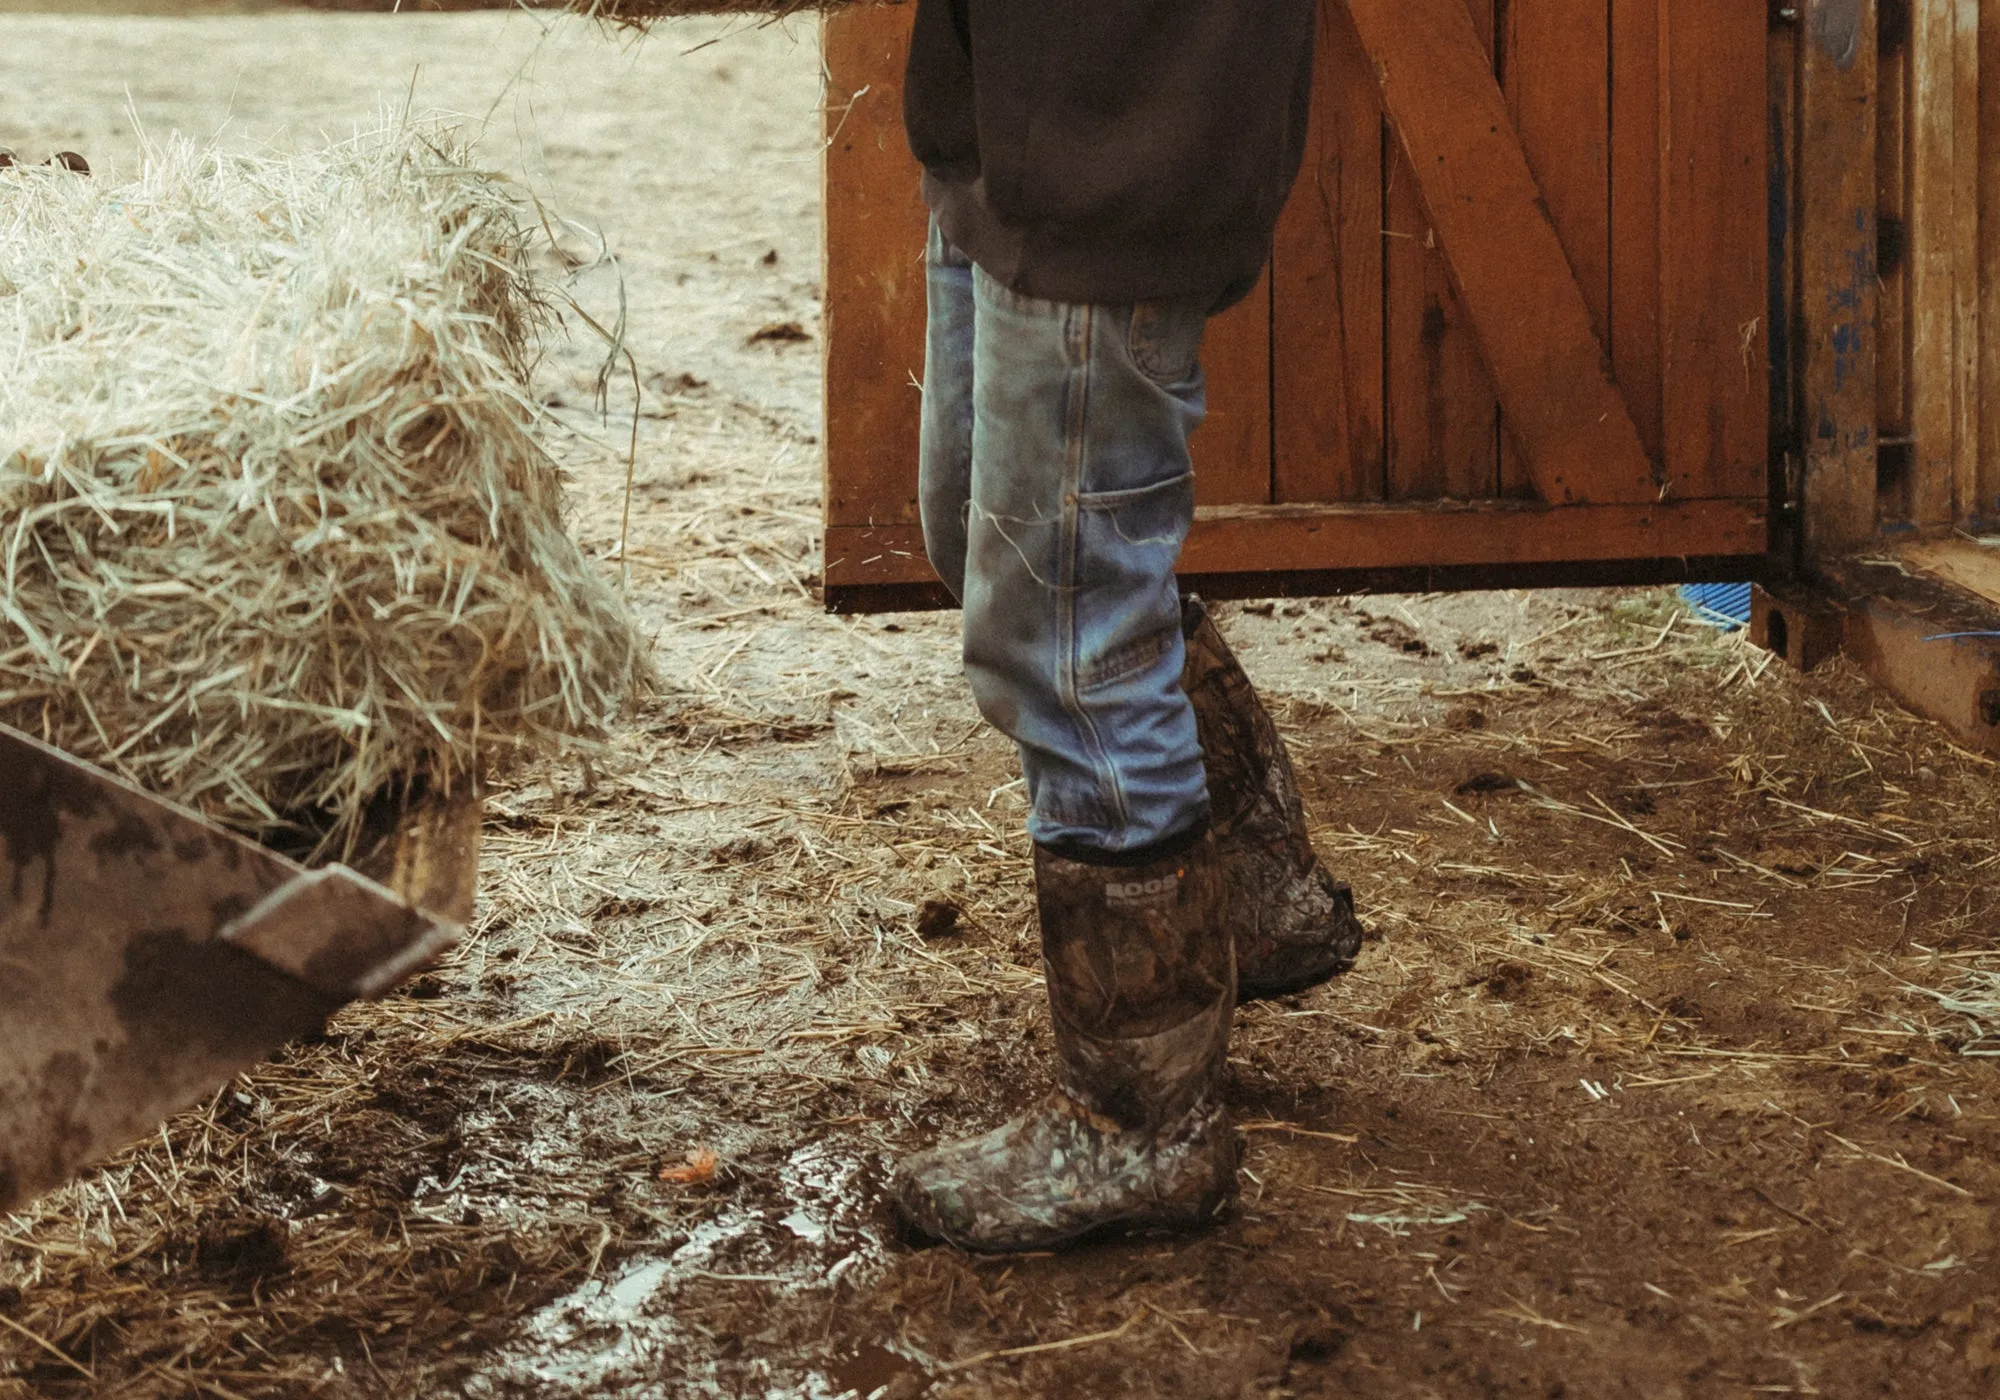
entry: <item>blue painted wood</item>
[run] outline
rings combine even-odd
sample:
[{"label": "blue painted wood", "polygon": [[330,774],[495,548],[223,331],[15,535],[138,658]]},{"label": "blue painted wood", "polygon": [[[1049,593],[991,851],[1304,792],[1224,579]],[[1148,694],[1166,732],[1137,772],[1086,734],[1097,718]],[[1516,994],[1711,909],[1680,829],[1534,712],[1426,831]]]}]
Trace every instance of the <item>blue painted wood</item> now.
[{"label": "blue painted wood", "polygon": [[1723,631],[1734,631],[1748,624],[1750,619],[1752,584],[1745,583],[1707,583],[1682,586],[1679,591],[1681,597],[1698,619]]}]

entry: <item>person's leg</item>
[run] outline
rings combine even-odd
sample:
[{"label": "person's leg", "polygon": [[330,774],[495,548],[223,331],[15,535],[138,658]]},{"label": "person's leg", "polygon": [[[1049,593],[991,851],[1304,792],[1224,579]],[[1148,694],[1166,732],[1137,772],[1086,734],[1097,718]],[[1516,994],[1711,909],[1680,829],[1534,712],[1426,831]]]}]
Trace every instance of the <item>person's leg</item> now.
[{"label": "person's leg", "polygon": [[975,370],[972,483],[963,618],[965,668],[983,714],[1019,744],[1030,797],[1030,833],[1039,845],[1067,853],[1116,859],[1181,834],[1205,819],[1207,799],[1194,712],[1180,686],[1184,648],[1174,567],[1193,514],[1193,477],[1187,439],[1206,411],[1198,353],[1206,309],[1197,303],[1133,308],[1066,304],[1021,297],[975,269]]},{"label": "person's leg", "polygon": [[[1181,686],[1193,703],[1224,881],[1224,905],[1236,950],[1239,1000],[1296,993],[1326,980],[1351,966],[1362,936],[1349,887],[1331,877],[1313,852],[1288,755],[1247,677],[1198,600],[1184,599],[1182,609],[1185,656]],[[955,598],[964,598],[975,428],[975,293],[972,263],[932,225],[927,249],[928,319],[919,492],[929,557]],[[1183,352],[1173,337],[1193,325],[1153,310],[1143,314],[1139,329],[1156,334],[1149,364],[1175,375]],[[1055,771],[1058,781],[1036,785],[1043,805],[1054,805],[1064,789],[1063,763],[1041,764],[1030,751],[1025,760],[1038,774]],[[1003,662],[1001,684],[1018,673]],[[995,591],[1011,592],[1003,580]]]},{"label": "person's leg", "polygon": [[1194,706],[1206,767],[1213,828],[1221,867],[1225,917],[1236,951],[1239,1001],[1301,992],[1349,969],[1364,938],[1349,886],[1332,878],[1313,849],[1293,769],[1286,747],[1248,678],[1202,603],[1191,597],[1182,603],[1186,658],[1182,684]]},{"label": "person's leg", "polygon": [[982,713],[1019,743],[1030,792],[1038,911],[1058,1062],[1058,1091],[1039,1107],[993,1132],[912,1158],[896,1173],[896,1201],[917,1227],[967,1248],[990,1251],[1047,1248],[1107,1226],[1188,1226],[1206,1220],[1234,1189],[1234,1140],[1218,1094],[1234,998],[1233,969],[1193,708],[1181,687],[1183,641],[1173,567],[1194,509],[1187,437],[1203,413],[1198,355],[1203,305],[1121,308],[1057,304],[1016,296],[975,271],[974,428],[964,596],[965,661]]},{"label": "person's leg", "polygon": [[927,329],[919,456],[919,502],[927,555],[935,571],[955,598],[963,599],[973,452],[974,408],[974,300],[972,263],[945,238],[933,221],[927,246]]}]

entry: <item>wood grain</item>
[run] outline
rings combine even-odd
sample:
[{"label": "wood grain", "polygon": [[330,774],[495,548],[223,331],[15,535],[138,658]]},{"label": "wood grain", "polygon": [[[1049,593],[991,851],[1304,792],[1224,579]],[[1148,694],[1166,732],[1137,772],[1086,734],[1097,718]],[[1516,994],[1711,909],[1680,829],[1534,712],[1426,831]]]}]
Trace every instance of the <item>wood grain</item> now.
[{"label": "wood grain", "polygon": [[1380,499],[1386,490],[1384,431],[1383,174],[1384,124],[1374,75],[1343,7],[1320,6],[1313,109],[1303,171],[1276,230],[1274,260],[1274,422],[1276,499],[1284,503]]},{"label": "wood grain", "polygon": [[858,7],[826,17],[822,32],[826,76],[824,122],[824,362],[825,516],[830,525],[917,522],[916,471],[924,350],[925,288],[924,247],[929,217],[920,197],[918,167],[908,151],[900,116],[901,81],[914,7]]},{"label": "wood grain", "polygon": [[[1884,440],[1905,440],[1910,436],[1908,295],[1910,280],[1907,240],[1899,258],[1881,260],[1878,278],[1876,324],[1880,351],[1876,366],[1877,429]],[[1909,51],[1907,41],[1878,55],[1877,71],[1876,204],[1879,219],[1907,231],[1909,224],[1908,144],[1904,122],[1908,109],[1907,86]],[[1877,513],[1885,518],[1906,518],[1909,509],[1907,476],[1878,481]]]},{"label": "wood grain", "polygon": [[1980,148],[1979,115],[1981,83],[1995,81],[1995,74],[1982,75],[1979,0],[1953,0],[1954,81],[1953,86],[1953,362],[1953,451],[1947,518],[1954,525],[1973,513],[1979,500],[1980,407],[1979,172]]},{"label": "wood grain", "polygon": [[1663,459],[1660,320],[1662,111],[1664,100],[1661,66],[1664,0],[1611,0],[1609,36],[1613,82],[1610,105],[1612,281],[1609,344],[1615,377],[1644,448],[1657,470]]},{"label": "wood grain", "polygon": [[[1392,499],[1478,498],[1496,495],[1499,485],[1499,401],[1472,318],[1453,284],[1449,265],[1406,149],[1398,138],[1386,153],[1384,194],[1385,404],[1387,430],[1387,496]],[[1490,70],[1493,41],[1494,0],[1457,0],[1466,7]]]},{"label": "wood grain", "polygon": [[1664,82],[1661,297],[1663,451],[1668,485],[1675,498],[1707,498],[1761,494],[1766,490],[1769,409],[1767,239],[1744,236],[1762,223],[1767,206],[1766,45],[1766,14],[1755,5],[1682,3],[1669,8],[1662,55]]},{"label": "wood grain", "polygon": [[1956,0],[1913,0],[1907,113],[1909,213],[1908,352],[1909,430],[1914,440],[1906,502],[1909,518],[1917,524],[1942,524],[1950,521],[1956,427],[1955,382],[1957,187],[1955,160]]},{"label": "wood grain", "polygon": [[[1796,372],[1796,337],[1791,312],[1797,288],[1796,163],[1798,104],[1798,35],[1794,25],[1772,25],[1766,40],[1766,107],[1769,123],[1769,216],[1766,232],[1770,260],[1768,300],[1776,303],[1770,339],[1768,454],[1770,474],[1766,484],[1771,500],[1789,500],[1795,490],[1800,432]],[[1778,517],[1777,526],[1786,533],[1783,539],[1774,538],[1773,550],[1788,559],[1797,557],[1796,515],[1788,512]]]},{"label": "wood grain", "polygon": [[1875,532],[1876,198],[1875,137],[1876,10],[1874,0],[1802,0],[1801,14],[1799,206],[1801,378],[1805,432],[1802,501],[1804,550],[1809,568],[1838,557],[1868,541]]},{"label": "wood grain", "polygon": [[1904,547],[1896,552],[1902,562],[1977,595],[1992,603],[2000,604],[2000,550],[1964,539],[1926,541]]},{"label": "wood grain", "polygon": [[1268,503],[1272,498],[1272,385],[1271,370],[1272,286],[1269,272],[1245,300],[1209,322],[1204,337],[1201,359],[1207,382],[1208,417],[1191,439],[1200,504]]},{"label": "wood grain", "polygon": [[[1760,556],[1768,546],[1768,511],[1763,501],[1673,501],[1644,504],[1549,507],[1530,502],[1490,501],[1207,508],[1199,511],[1180,562],[1181,573],[1243,576],[1294,571],[1584,562],[1693,556]],[[932,582],[918,527],[834,527],[828,531],[828,583],[834,587]]]},{"label": "wood grain", "polygon": [[1540,494],[1551,503],[1634,501],[1655,498],[1659,493],[1633,423],[1611,379],[1608,361],[1591,327],[1589,311],[1524,157],[1480,38],[1460,0],[1346,0],[1366,49],[1374,56],[1386,107],[1410,161],[1463,300],[1470,311],[1508,423]]},{"label": "wood grain", "polygon": [[1979,439],[1978,465],[1970,496],[1960,506],[1974,527],[2000,513],[2000,0],[1980,0],[1979,53],[1982,78],[1979,97],[1978,138],[1979,298],[1978,355]]},{"label": "wood grain", "polygon": [[[1580,289],[1598,342],[1608,345],[1611,326],[1611,95],[1618,81],[1611,68],[1610,9],[1603,0],[1530,0],[1505,6],[1505,30],[1499,37],[1503,87],[1521,144]],[[1499,486],[1502,495],[1532,494],[1532,479],[1510,435],[1502,435]]]}]

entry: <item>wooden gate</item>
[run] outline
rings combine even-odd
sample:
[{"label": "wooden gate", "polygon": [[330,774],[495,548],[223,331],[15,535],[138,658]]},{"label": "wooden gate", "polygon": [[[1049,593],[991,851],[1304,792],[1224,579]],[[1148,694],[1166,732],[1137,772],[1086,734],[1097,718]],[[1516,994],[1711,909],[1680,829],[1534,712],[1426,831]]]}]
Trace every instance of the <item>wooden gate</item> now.
[{"label": "wooden gate", "polygon": [[[1323,0],[1309,153],[1263,284],[1247,302],[1213,322],[1205,353],[1212,415],[1195,440],[1199,510],[1182,562],[1184,577],[1213,595],[1643,581],[1761,574],[1771,545],[1766,6],[1730,0]],[[900,124],[900,80],[911,6],[852,8],[826,21],[826,597],[833,609],[874,610],[945,602],[923,555],[915,486],[923,328],[925,215]]]}]

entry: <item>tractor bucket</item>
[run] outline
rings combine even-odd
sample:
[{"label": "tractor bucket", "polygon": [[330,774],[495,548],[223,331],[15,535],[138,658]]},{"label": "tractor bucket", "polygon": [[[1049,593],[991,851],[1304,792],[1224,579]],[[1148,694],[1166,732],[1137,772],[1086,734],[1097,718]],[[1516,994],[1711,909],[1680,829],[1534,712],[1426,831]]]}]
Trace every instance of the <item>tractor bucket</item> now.
[{"label": "tractor bucket", "polygon": [[289,1041],[321,1029],[330,1013],[350,1000],[380,995],[451,947],[461,930],[344,865],[311,870],[27,736],[0,725],[0,1213],[13,1208],[152,1130],[174,1112],[203,1099]]}]

